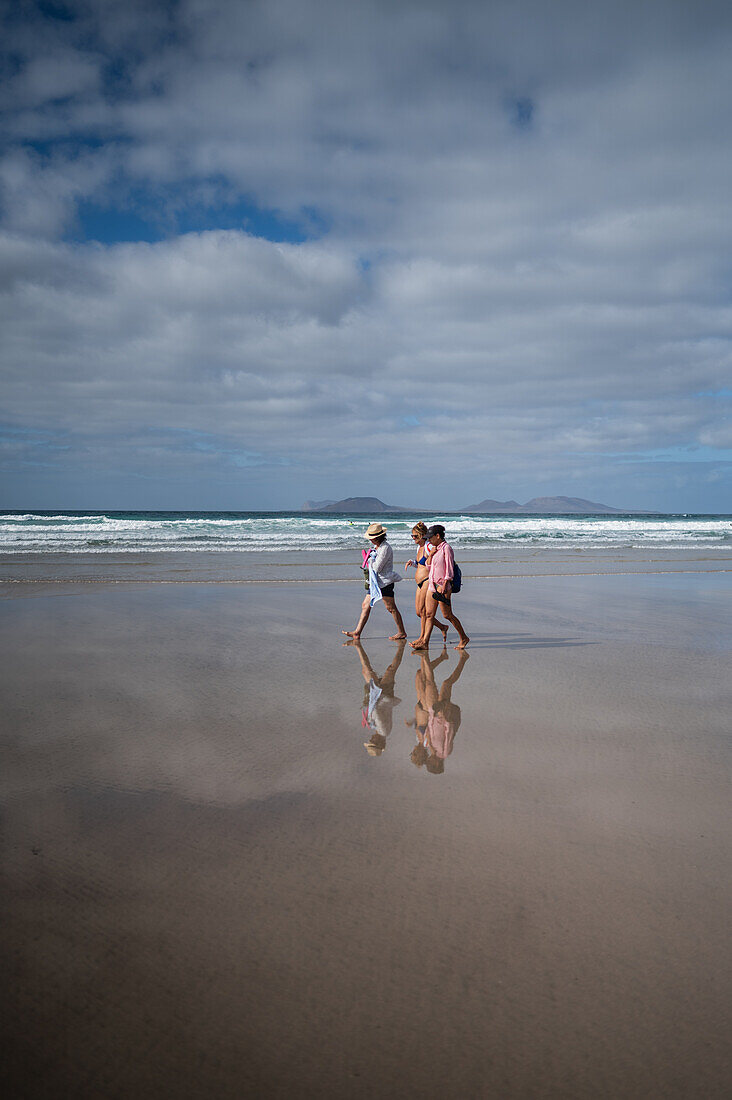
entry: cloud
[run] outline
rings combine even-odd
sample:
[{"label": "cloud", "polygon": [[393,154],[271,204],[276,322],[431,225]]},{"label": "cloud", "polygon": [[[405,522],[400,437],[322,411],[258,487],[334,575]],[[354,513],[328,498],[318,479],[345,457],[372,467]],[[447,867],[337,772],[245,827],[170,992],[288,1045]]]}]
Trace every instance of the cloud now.
[{"label": "cloud", "polygon": [[[624,452],[701,440],[714,434],[717,399],[698,392],[712,385],[710,364],[719,362],[720,349],[688,338],[700,319],[692,311],[682,325],[669,308],[660,319],[655,304],[604,316],[604,303],[593,304],[585,284],[586,305],[566,308],[566,285],[548,285],[541,270],[532,281],[531,309],[485,308],[492,295],[487,270],[394,261],[366,274],[348,251],[320,242],[298,245],[275,244],[230,231],[189,235],[156,244],[119,245],[115,249],[6,239],[3,250],[10,258],[4,279],[5,397],[19,424],[63,431],[98,455],[115,439],[114,463],[127,440],[130,468],[148,461],[150,445],[169,450],[170,462],[180,457],[181,439],[166,433],[204,432],[219,439],[220,455],[255,452],[263,462],[359,465],[365,448],[374,449],[386,472],[392,460],[407,465],[423,430],[450,452],[455,448],[486,472],[497,461],[561,459],[564,454]],[[403,430],[408,418],[419,420],[420,432]],[[677,350],[667,330],[684,336]],[[506,370],[508,356],[519,370]],[[196,450],[185,437],[182,450]],[[666,334],[659,347],[659,326]]]},{"label": "cloud", "polygon": [[[11,428],[65,442],[45,459],[73,486],[102,470],[142,477],[153,462],[161,478],[189,478],[198,501],[208,479],[244,470],[255,497],[258,471],[277,473],[281,504],[350,492],[354,484],[408,500],[426,477],[413,460],[429,440],[441,453],[433,491],[451,495],[460,478],[462,503],[499,492],[530,497],[546,478],[557,492],[581,471],[588,495],[601,490],[630,505],[642,505],[626,456],[708,445],[723,484],[729,431],[722,391],[730,371],[730,172],[729,53],[732,20],[727,5],[531,3],[253,2],[107,5],[88,0],[66,5],[64,19],[28,3],[7,24],[9,78],[2,119],[7,151],[0,162],[4,408]],[[27,438],[7,436],[6,468],[31,485]],[[149,229],[146,241],[113,242],[124,219],[128,231]],[[104,244],[83,240],[84,226],[105,226]]]}]

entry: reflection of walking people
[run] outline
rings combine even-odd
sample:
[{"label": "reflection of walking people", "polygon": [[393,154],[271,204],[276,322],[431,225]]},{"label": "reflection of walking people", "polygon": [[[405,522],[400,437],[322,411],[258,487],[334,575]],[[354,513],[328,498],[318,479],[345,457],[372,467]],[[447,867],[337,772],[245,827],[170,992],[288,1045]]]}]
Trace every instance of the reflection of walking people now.
[{"label": "reflection of walking people", "polygon": [[362,725],[371,731],[370,739],[364,745],[370,755],[377,756],[383,752],[393,724],[393,709],[402,701],[395,694],[395,677],[404,653],[405,641],[401,640],[394,658],[381,677],[376,674],[366,653],[359,640],[355,639],[352,643],[346,643],[356,648],[361,664],[363,676],[366,683],[362,712]]},{"label": "reflection of walking people", "polygon": [[461,650],[467,646],[469,639],[459,619],[453,613],[451,603],[451,595],[455,564],[453,551],[445,538],[445,528],[441,525],[434,525],[428,530],[427,537],[434,548],[429,559],[429,579],[427,587],[426,608],[427,623],[423,636],[411,645],[416,650],[422,650],[427,648],[434,624],[438,606],[440,606],[446,618],[457,630],[459,637],[459,643],[455,648]]},{"label": "reflection of walking people", "polygon": [[393,569],[393,550],[388,542],[386,529],[379,523],[369,524],[365,537],[372,543],[372,548],[363,565],[368,567],[369,591],[363,600],[360,618],[354,630],[341,632],[351,638],[358,639],[369,617],[373,604],[382,599],[384,604],[393,617],[397,628],[397,634],[390,636],[390,640],[406,639],[405,627],[394,598],[394,584],[402,579]]},{"label": "reflection of walking people", "polygon": [[421,654],[421,667],[416,675],[418,702],[414,717],[422,722],[422,730],[417,726],[419,744],[412,754],[412,761],[419,766],[423,765],[434,774],[441,774],[444,770],[446,757],[451,754],[455,737],[461,723],[461,712],[459,706],[452,701],[451,696],[453,687],[459,678],[469,657],[468,652],[461,651],[457,665],[438,690],[433,670],[448,657],[444,649],[441,656],[430,662],[427,652]]},{"label": "reflection of walking people", "polygon": [[[405,567],[415,566],[415,580],[417,585],[415,599],[415,611],[421,623],[420,635],[417,641],[422,642],[426,633],[427,623],[426,604],[429,576],[429,547],[427,543],[427,525],[421,521],[412,528],[411,536],[416,545],[416,557],[406,562]],[[444,640],[446,639],[449,627],[435,619],[435,625],[442,631]]]},{"label": "reflection of walking people", "polygon": [[[418,767],[422,767],[426,762],[429,756],[429,750],[427,746],[427,730],[429,719],[429,705],[426,698],[425,685],[425,675],[421,666],[417,671],[415,684],[417,695],[413,719],[404,719],[405,725],[415,729],[416,743],[409,758]],[[444,646],[439,656],[431,662],[426,652],[420,654],[423,662],[427,661],[431,673],[434,673],[434,669],[444,661],[450,659]]]}]

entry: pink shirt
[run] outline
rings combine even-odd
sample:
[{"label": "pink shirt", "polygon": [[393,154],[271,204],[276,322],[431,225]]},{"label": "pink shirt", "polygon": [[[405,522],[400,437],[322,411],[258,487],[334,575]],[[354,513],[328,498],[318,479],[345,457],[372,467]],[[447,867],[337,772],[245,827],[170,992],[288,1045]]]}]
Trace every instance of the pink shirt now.
[{"label": "pink shirt", "polygon": [[454,556],[452,548],[447,543],[443,541],[438,548],[431,559],[429,577],[429,581],[431,586],[441,585],[448,580],[452,580],[454,575]]}]

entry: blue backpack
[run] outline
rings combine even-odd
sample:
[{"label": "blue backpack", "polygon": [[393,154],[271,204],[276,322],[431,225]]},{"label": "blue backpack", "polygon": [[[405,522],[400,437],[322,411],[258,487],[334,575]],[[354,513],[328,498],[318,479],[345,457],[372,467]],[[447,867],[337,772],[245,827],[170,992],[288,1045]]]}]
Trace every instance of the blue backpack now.
[{"label": "blue backpack", "polygon": [[451,595],[460,592],[462,584],[462,573],[460,567],[454,562],[454,572],[452,582]]}]

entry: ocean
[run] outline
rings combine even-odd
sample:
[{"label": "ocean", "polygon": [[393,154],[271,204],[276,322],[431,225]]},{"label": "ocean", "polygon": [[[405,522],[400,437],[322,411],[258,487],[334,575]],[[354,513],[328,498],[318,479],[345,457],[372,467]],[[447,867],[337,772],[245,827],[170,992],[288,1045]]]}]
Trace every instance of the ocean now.
[{"label": "ocean", "polygon": [[[0,554],[54,553],[85,554],[180,552],[300,552],[304,550],[347,551],[363,544],[363,532],[372,517],[343,513],[261,512],[64,511],[0,511]],[[459,550],[487,550],[514,545],[578,549],[707,548],[732,546],[732,516],[719,514],[501,515],[391,513],[374,517],[384,523],[395,549],[411,548],[410,529],[418,519],[445,524],[451,544]]]}]

